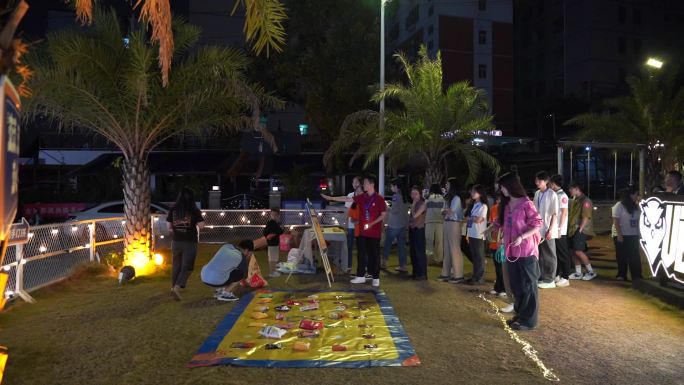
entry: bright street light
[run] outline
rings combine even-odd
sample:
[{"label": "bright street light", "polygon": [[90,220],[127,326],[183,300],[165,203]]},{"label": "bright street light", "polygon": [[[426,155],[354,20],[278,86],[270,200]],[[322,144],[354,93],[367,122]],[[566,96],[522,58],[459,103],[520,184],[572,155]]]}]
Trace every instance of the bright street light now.
[{"label": "bright street light", "polygon": [[646,65],[654,68],[659,69],[664,65],[663,61],[662,61],[652,57],[647,59]]}]

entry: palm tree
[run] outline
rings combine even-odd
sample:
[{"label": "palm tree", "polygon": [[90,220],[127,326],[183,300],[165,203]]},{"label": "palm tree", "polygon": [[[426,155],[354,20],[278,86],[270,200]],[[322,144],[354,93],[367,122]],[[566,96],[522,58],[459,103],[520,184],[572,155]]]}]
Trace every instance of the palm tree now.
[{"label": "palm tree", "polygon": [[[271,49],[281,53],[285,40],[285,35],[283,23],[287,17],[284,5],[280,0],[234,0],[233,14],[241,6],[245,7],[246,14],[244,30],[246,40],[250,42],[256,54],[260,54],[265,50],[268,55]],[[133,4],[133,8],[140,8],[140,20],[151,25],[151,42],[158,44],[160,49],[158,59],[164,85],[168,83],[168,74],[170,70],[174,48],[174,37],[172,31],[172,15],[169,0],[138,0]],[[74,0],[78,20],[85,24],[91,24],[93,16],[93,0]]]},{"label": "palm tree", "polygon": [[87,130],[101,135],[119,148],[123,155],[122,167],[125,208],[125,252],[128,259],[148,253],[150,240],[150,176],[147,161],[149,153],[163,141],[183,131],[205,132],[214,129],[236,130],[243,127],[257,128],[268,134],[259,123],[260,106],[270,107],[279,106],[280,102],[266,94],[258,87],[247,82],[244,73],[247,62],[244,56],[234,49],[214,47],[194,47],[200,34],[198,29],[178,21],[174,22],[174,65],[169,75],[169,84],[164,87],[162,77],[156,68],[155,57],[158,51],[146,40],[146,31],[135,31],[125,45],[122,39],[123,34],[115,13],[95,11],[93,25],[85,29],[60,32],[49,35],[45,44],[26,55],[26,62],[35,71],[28,82],[32,95],[27,101],[28,116],[53,118],[62,128]]},{"label": "palm tree", "polygon": [[468,181],[475,181],[484,166],[498,173],[499,165],[497,160],[471,143],[473,133],[492,129],[492,116],[488,111],[487,101],[483,91],[470,86],[467,81],[457,82],[444,90],[440,52],[434,60],[428,57],[426,47],[421,46],[416,64],[411,64],[404,54],[399,53],[395,56],[408,80],[408,84],[391,84],[382,92],[376,92],[371,99],[375,102],[385,99],[397,101],[400,107],[388,110],[385,115],[385,130],[379,131],[379,112],[370,110],[363,110],[348,115],[343,122],[338,139],[331,146],[325,155],[324,162],[329,165],[334,157],[352,148],[356,150],[349,164],[360,156],[365,155],[364,167],[368,166],[384,152],[388,158],[387,165],[395,170],[408,163],[421,162],[425,167],[425,184],[440,183],[449,173],[449,164],[453,161],[468,168]]},{"label": "palm tree", "polygon": [[[613,142],[638,143],[648,145],[651,150],[649,153],[648,176],[655,177],[660,170],[659,164],[668,165],[681,158],[684,147],[684,88],[676,89],[676,70],[645,71],[639,77],[631,76],[625,79],[630,91],[629,95],[608,99],[603,102],[603,111],[597,112],[582,113],[565,122],[565,125],[579,126],[581,130],[577,136],[581,140],[603,140]],[[655,146],[659,142],[667,142],[665,147]]]}]

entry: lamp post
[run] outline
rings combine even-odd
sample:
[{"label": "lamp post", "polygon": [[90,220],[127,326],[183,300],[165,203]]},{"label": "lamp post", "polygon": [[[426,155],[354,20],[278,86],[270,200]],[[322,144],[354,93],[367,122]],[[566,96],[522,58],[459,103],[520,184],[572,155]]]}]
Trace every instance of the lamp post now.
[{"label": "lamp post", "polygon": [[548,114],[548,118],[549,116],[552,120],[553,134],[553,138],[555,141],[556,137],[556,124],[555,113],[550,113],[552,114]]},{"label": "lamp post", "polygon": [[[381,0],[380,40],[380,92],[383,92],[385,87],[385,5],[390,0]],[[383,151],[379,158],[378,193],[384,196],[385,191],[385,155]],[[379,129],[382,133],[384,129],[385,101],[384,98],[380,100],[379,109]]]}]

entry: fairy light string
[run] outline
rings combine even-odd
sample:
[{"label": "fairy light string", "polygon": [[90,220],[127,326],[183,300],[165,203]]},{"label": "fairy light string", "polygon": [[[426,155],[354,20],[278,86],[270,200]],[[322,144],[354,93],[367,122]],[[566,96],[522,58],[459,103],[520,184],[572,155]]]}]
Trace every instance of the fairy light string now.
[{"label": "fairy light string", "polygon": [[479,294],[478,297],[490,305],[494,312],[495,317],[497,317],[502,324],[505,331],[507,332],[511,339],[521,345],[524,353],[529,359],[535,363],[542,373],[543,377],[549,381],[560,382],[560,378],[553,373],[553,369],[548,368],[538,356],[537,351],[533,348],[531,344],[523,339],[506,323],[506,319],[502,314],[499,309],[490,299],[486,298],[483,294]]}]

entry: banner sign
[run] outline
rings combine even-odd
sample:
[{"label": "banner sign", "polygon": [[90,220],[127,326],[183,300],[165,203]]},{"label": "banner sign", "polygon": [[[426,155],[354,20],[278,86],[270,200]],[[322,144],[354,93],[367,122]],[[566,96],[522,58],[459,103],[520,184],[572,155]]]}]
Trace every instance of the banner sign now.
[{"label": "banner sign", "polygon": [[652,275],[656,276],[660,269],[670,278],[684,284],[684,196],[680,196],[664,194],[658,194],[640,202],[642,214],[639,226],[641,237],[641,246],[648,260]]},{"label": "banner sign", "polygon": [[8,245],[24,244],[28,242],[29,236],[28,237],[30,227],[28,222],[22,217],[22,222],[18,223],[12,224],[10,228],[8,240]]},{"label": "banner sign", "polygon": [[3,174],[3,183],[0,189],[0,213],[2,222],[0,228],[0,239],[6,239],[9,231],[9,225],[13,222],[16,215],[18,195],[19,155],[20,149],[19,144],[20,124],[20,102],[18,93],[8,78],[3,75],[0,79],[0,91],[2,95],[0,106],[0,116],[2,119],[2,124],[0,128],[0,169]]}]

